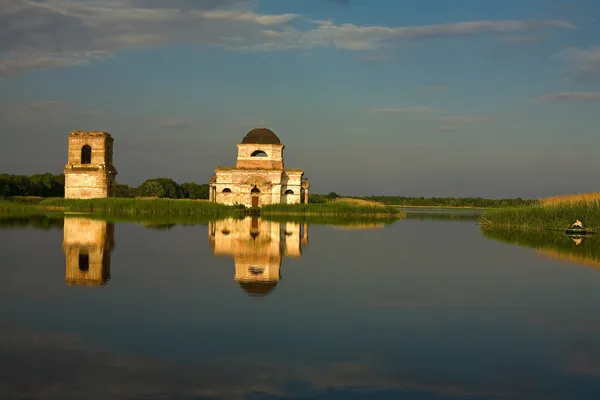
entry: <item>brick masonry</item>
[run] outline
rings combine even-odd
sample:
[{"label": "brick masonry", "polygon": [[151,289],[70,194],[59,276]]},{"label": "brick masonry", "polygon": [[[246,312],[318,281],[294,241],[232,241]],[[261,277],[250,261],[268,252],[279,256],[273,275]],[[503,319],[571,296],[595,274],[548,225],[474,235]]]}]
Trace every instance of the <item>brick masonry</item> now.
[{"label": "brick masonry", "polygon": [[[80,199],[100,198],[111,197],[113,193],[117,171],[113,165],[113,146],[114,140],[108,132],[92,131],[88,132],[80,131],[72,131],[69,136],[68,145],[68,160],[64,170],[65,178],[65,198]],[[85,160],[83,147],[88,145],[91,149],[91,160]]]},{"label": "brick masonry", "polygon": [[[304,173],[301,169],[284,169],[283,154],[284,144],[259,144],[241,143],[237,144],[238,152],[235,168],[217,168],[210,184],[210,200],[217,203],[232,205],[241,204],[248,207],[253,206],[260,206],[268,204],[297,204],[307,200],[308,196],[309,184],[308,180],[303,179]],[[260,151],[262,156],[256,156]]]}]

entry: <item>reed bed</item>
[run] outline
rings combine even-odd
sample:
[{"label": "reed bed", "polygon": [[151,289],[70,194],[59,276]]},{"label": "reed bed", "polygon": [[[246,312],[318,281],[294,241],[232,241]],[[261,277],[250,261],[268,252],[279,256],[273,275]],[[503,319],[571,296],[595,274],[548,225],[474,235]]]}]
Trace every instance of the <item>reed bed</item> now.
[{"label": "reed bed", "polygon": [[588,228],[596,230],[600,227],[600,203],[587,202],[589,203],[574,203],[570,204],[566,203],[550,206],[539,204],[525,207],[491,210],[484,212],[479,219],[480,223],[487,226],[509,227],[525,229],[548,229],[563,230],[571,225],[578,219]]},{"label": "reed bed", "polygon": [[553,196],[545,198],[539,200],[539,204],[543,206],[548,206],[553,207],[557,206],[570,205],[578,206],[582,204],[586,204],[598,206],[600,205],[600,192],[594,192],[592,193],[571,194],[565,195],[561,195]]},{"label": "reed bed", "polygon": [[523,229],[558,229],[562,230],[568,227],[578,219],[587,227],[593,230],[600,228],[600,193],[588,193],[553,196],[541,199],[535,204],[530,206],[491,210],[484,212],[479,219],[482,225],[502,227],[515,227]]},{"label": "reed bed", "polygon": [[0,200],[0,213],[13,213],[26,212],[37,209],[39,208],[38,203],[33,204],[25,202],[20,202],[4,200]]},{"label": "reed bed", "polygon": [[[47,198],[24,201],[14,201],[0,200],[0,214],[60,212],[60,213],[84,213],[89,216],[96,214],[102,218],[109,216],[130,220],[139,220],[160,218],[164,220],[168,217],[172,220],[176,218],[178,223],[187,218],[194,219],[193,223],[198,222],[202,223],[211,218],[243,215],[245,211],[253,212],[241,206],[228,206],[211,202],[181,199],[106,198],[81,200],[58,198]],[[366,219],[396,220],[404,216],[404,212],[398,208],[380,205],[376,202],[360,201],[341,201],[319,204],[315,203],[288,205],[284,204],[266,205],[260,209],[260,216],[273,216],[280,215],[286,217],[300,216],[314,219],[334,217],[339,220],[348,220],[362,222]]]},{"label": "reed bed", "polygon": [[341,197],[343,198],[337,198],[333,200],[333,202],[338,203],[347,203],[361,206],[372,207],[387,207],[384,203],[376,201],[368,200],[353,198],[345,197]]},{"label": "reed bed", "polygon": [[312,215],[316,216],[323,215],[333,215],[354,217],[361,216],[395,217],[398,218],[404,216],[404,212],[397,208],[385,206],[371,205],[363,205],[352,202],[345,202],[333,201],[335,202],[300,204],[276,204],[266,205],[261,208],[261,215],[272,215],[276,214],[297,215]]},{"label": "reed bed", "polygon": [[224,216],[242,212],[240,207],[229,206],[208,202],[197,202],[193,200],[175,199],[150,199],[128,198],[109,198],[78,200],[73,199],[52,198],[41,201],[37,207],[60,209],[67,211],[88,212],[93,213],[123,215],[199,215]]}]

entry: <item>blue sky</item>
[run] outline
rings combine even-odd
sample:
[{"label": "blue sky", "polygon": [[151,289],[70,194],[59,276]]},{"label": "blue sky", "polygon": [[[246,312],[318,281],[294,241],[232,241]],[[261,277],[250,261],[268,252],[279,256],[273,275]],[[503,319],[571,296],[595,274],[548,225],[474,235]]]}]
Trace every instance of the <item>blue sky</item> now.
[{"label": "blue sky", "polygon": [[61,172],[66,161],[67,139],[70,130],[105,130],[115,137],[115,159],[119,182],[135,185],[150,177],[164,176],[183,181],[207,182],[216,166],[235,164],[236,146],[248,130],[261,124],[274,130],[285,145],[285,166],[304,169],[314,191],[361,195],[537,197],[561,193],[598,191],[600,84],[600,3],[592,0],[489,0],[169,0],[0,0],[0,172],[14,173]]}]

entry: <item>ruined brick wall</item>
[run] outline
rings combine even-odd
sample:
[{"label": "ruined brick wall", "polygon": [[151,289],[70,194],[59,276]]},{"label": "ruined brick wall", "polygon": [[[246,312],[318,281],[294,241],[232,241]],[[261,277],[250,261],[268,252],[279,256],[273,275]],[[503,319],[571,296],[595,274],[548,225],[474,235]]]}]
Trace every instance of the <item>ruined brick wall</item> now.
[{"label": "ruined brick wall", "polygon": [[[242,204],[249,207],[253,205],[252,200],[253,196],[259,197],[259,205],[286,203],[291,204],[296,204],[301,202],[303,170],[263,170],[241,169],[217,169],[214,182],[211,182],[211,201],[229,205]],[[255,186],[260,192],[253,195],[252,191]]]},{"label": "ruined brick wall", "polygon": [[[113,145],[114,141],[109,133],[97,131],[86,132],[80,131],[72,131],[69,136],[68,147],[68,160],[65,166],[65,198],[85,199],[90,198],[102,198],[112,196],[117,172],[113,165]],[[91,149],[90,159],[85,161],[82,149],[88,145]]]},{"label": "ruined brick wall", "polygon": [[74,217],[65,217],[64,224],[64,230],[63,249],[65,254],[66,264],[65,281],[71,285],[102,285],[107,283],[110,278],[110,253],[114,244],[114,225],[105,221]]},{"label": "ruined brick wall", "polygon": [[[267,169],[284,169],[283,158],[283,150],[285,146],[280,144],[238,144],[238,153],[236,165],[236,168]],[[258,151],[266,152],[266,157],[253,156],[251,155]]]},{"label": "ruined brick wall", "polygon": [[290,204],[297,204],[301,202],[302,186],[301,188],[302,182],[303,170],[284,170],[283,181],[281,191],[281,203]]},{"label": "ruined brick wall", "polygon": [[[253,196],[258,197],[260,206],[267,204],[280,203],[281,189],[282,170],[261,170],[239,169],[216,169],[216,175],[215,188],[216,202],[229,205],[240,204],[251,206]],[[253,195],[252,191],[255,186],[260,192]]]},{"label": "ruined brick wall", "polygon": [[73,168],[69,169],[65,169],[65,198],[78,199],[101,198],[112,197],[115,183],[115,175],[108,172],[102,169],[86,168],[82,168],[76,169]]}]

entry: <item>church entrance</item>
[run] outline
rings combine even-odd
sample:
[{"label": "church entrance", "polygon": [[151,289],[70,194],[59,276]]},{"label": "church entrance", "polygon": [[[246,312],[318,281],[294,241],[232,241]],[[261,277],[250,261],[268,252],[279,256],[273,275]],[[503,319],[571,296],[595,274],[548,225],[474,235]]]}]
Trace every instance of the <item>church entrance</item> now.
[{"label": "church entrance", "polygon": [[255,185],[254,187],[251,191],[252,201],[251,203],[252,207],[259,207],[260,202],[259,199],[260,191]]}]

